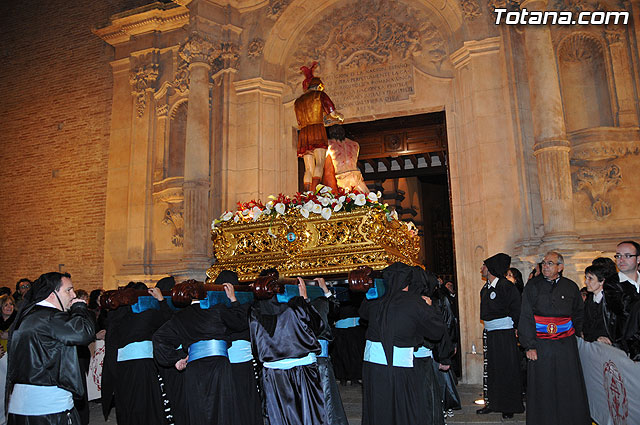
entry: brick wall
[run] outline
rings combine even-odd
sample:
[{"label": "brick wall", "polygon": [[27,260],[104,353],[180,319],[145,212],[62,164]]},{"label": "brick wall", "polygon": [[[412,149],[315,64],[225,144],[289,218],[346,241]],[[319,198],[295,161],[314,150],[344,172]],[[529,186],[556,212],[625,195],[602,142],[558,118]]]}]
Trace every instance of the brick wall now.
[{"label": "brick wall", "polygon": [[91,33],[91,28],[106,22],[111,15],[151,2],[147,0],[104,0],[100,1],[23,0],[0,2],[0,200],[0,284],[14,288],[17,280],[22,277],[34,279],[44,272],[63,269],[71,274],[76,288],[92,289],[102,286],[104,240],[105,200],[107,176],[112,80],[109,62],[113,54],[112,48]]}]

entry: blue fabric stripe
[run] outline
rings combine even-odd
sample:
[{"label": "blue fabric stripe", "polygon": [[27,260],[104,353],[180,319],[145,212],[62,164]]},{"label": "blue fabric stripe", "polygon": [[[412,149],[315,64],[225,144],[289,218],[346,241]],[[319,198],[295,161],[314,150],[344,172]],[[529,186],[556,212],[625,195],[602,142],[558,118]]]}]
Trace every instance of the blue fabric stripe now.
[{"label": "blue fabric stripe", "polygon": [[317,356],[320,357],[329,357],[329,350],[328,352],[329,346],[329,342],[328,340],[320,339],[318,340],[321,346],[321,353]]},{"label": "blue fabric stripe", "polygon": [[139,296],[136,304],[131,305],[131,310],[132,308],[133,313],[141,313],[147,310],[153,309],[158,310],[160,309],[159,301],[151,296]]},{"label": "blue fabric stripe", "polygon": [[145,341],[133,342],[119,349],[118,348],[117,361],[119,362],[142,359],[153,359],[153,348],[152,341],[149,340]]},{"label": "blue fabric stripe", "polygon": [[507,317],[500,318],[486,321],[484,321],[484,327],[486,331],[513,329],[514,322],[513,322],[512,318],[507,316]]},{"label": "blue fabric stripe", "polygon": [[228,350],[228,355],[230,363],[242,363],[253,360],[250,341],[244,340],[234,340]]},{"label": "blue fabric stripe", "polygon": [[[560,325],[557,325],[557,332],[555,333],[561,333],[570,330],[573,326],[571,319],[568,323]],[[543,324],[536,323],[536,331],[539,332],[543,333],[547,333],[547,325]]]},{"label": "blue fabric stripe", "polygon": [[303,366],[312,364],[317,362],[317,357],[315,353],[309,353],[308,355],[302,358],[296,359],[283,359],[278,361],[270,362],[264,362],[263,365],[264,367],[272,369],[276,369],[287,370],[299,366]]},{"label": "blue fabric stripe", "polygon": [[[365,346],[364,361],[383,365],[387,365],[385,353],[382,343],[373,341],[367,340]],[[412,347],[399,347],[393,346],[393,366],[398,367],[413,367],[413,360],[414,356]]]},{"label": "blue fabric stripe", "polygon": [[188,351],[188,363],[202,358],[216,356],[221,356],[228,357],[226,341],[220,340],[212,339],[210,340],[202,340],[190,345]]},{"label": "blue fabric stripe", "polygon": [[432,350],[429,349],[423,346],[420,346],[417,351],[414,352],[414,357],[417,358],[427,358],[432,357]]},{"label": "blue fabric stripe", "polygon": [[347,318],[336,321],[335,326],[335,328],[340,329],[344,329],[359,326],[360,322],[360,318],[358,317],[350,317],[352,318]]}]

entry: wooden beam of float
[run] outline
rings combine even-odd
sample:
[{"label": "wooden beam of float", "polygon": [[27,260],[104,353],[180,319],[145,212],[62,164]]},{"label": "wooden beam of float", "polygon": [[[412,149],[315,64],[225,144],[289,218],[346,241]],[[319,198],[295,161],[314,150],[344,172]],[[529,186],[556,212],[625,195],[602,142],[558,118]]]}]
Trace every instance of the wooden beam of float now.
[{"label": "wooden beam of float", "polygon": [[360,208],[355,211],[334,213],[329,220],[313,213],[306,219],[297,211],[291,211],[277,217],[262,217],[256,222],[223,222],[212,230],[213,249],[216,261],[206,272],[208,283],[213,282],[221,270],[231,270],[237,273],[240,281],[246,282],[256,279],[262,269],[276,268],[282,276],[309,276],[344,275],[360,266],[368,266],[375,270],[380,270],[397,261],[412,265],[417,265],[420,246],[419,236],[413,234],[405,223],[394,219],[389,221],[383,211],[373,208]]}]

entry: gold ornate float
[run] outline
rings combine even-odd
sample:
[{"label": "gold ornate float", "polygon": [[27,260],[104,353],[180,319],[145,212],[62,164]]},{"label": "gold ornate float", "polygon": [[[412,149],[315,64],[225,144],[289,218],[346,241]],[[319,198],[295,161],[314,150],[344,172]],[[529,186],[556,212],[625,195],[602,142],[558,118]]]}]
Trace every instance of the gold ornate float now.
[{"label": "gold ornate float", "polygon": [[[216,261],[207,271],[207,282],[213,282],[221,270],[232,270],[239,274],[239,281],[252,281],[266,268],[276,268],[282,276],[299,276],[344,275],[359,266],[366,265],[377,271],[398,260],[410,264],[417,264],[419,249],[419,237],[409,223],[399,221],[381,204],[367,199],[366,204],[351,208],[341,208],[335,207],[338,202],[341,207],[345,197],[335,198],[331,196],[331,201],[322,210],[332,209],[330,213],[320,215],[318,206],[314,211],[311,205],[308,212],[300,211],[310,204],[306,199],[298,200],[297,207],[294,202],[285,209],[278,208],[279,204],[242,209],[234,214],[228,211],[222,220],[217,220],[212,231],[213,248]],[[255,220],[251,217],[255,210],[260,216]],[[270,214],[260,214],[265,208]],[[274,213],[275,209],[279,209],[280,213]],[[351,195],[352,202],[356,199]]]}]

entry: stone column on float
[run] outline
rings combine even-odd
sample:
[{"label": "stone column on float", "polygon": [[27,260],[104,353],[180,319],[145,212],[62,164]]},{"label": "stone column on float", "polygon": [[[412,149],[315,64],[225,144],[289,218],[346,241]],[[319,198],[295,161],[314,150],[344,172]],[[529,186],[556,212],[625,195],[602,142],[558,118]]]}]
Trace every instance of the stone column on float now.
[{"label": "stone column on float", "polygon": [[[534,139],[534,153],[537,165],[545,233],[544,241],[575,238],[572,188],[570,168],[570,145],[567,139],[557,65],[549,25],[531,25],[524,27],[525,50],[530,91]],[[546,11],[547,0],[526,0],[521,3],[521,9]]]},{"label": "stone column on float", "polygon": [[186,129],[185,158],[185,164],[183,190],[184,194],[184,234],[183,259],[187,268],[194,272],[198,269],[208,267],[209,259],[207,253],[210,230],[209,204],[210,154],[210,113],[209,109],[210,89],[209,83],[213,46],[209,41],[195,33],[182,49],[181,54],[189,63],[189,80],[188,111]]},{"label": "stone column on float", "polygon": [[613,30],[605,30],[604,34],[608,44],[616,90],[617,110],[617,119],[619,127],[636,127],[639,125],[637,108],[637,100],[634,95],[633,82],[633,73],[625,42],[625,33],[619,29]]}]

